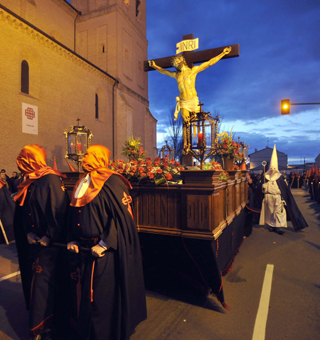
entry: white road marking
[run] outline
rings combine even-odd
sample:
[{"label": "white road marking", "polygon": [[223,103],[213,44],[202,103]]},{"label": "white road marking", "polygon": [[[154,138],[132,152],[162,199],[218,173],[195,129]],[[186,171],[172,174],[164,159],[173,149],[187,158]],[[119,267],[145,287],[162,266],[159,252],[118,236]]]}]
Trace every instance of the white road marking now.
[{"label": "white road marking", "polygon": [[265,338],[266,326],[268,314],[270,298],[274,265],[268,263],[266,270],[260,300],[259,306],[256,318],[253,335],[252,340],[264,340]]},{"label": "white road marking", "polygon": [[6,276],[5,276],[1,278],[0,277],[0,282],[8,279],[12,277],[16,276],[20,274],[20,271],[16,271],[18,272],[15,272]]}]

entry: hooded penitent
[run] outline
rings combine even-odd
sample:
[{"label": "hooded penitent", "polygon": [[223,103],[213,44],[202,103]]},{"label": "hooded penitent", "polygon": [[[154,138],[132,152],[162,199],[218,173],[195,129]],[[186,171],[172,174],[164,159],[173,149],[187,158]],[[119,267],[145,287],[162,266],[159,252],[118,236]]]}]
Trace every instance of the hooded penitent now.
[{"label": "hooded penitent", "polygon": [[282,176],[278,168],[278,160],[276,148],[276,145],[274,145],[274,146],[270,162],[270,166],[268,170],[265,175],[265,178],[270,181],[271,180],[273,181],[278,179],[281,175]]},{"label": "hooded penitent", "polygon": [[[85,173],[84,177],[75,186],[72,196],[72,213],[71,232],[69,241],[77,241],[82,247],[91,248],[95,246],[101,246],[106,249],[102,257],[94,257],[89,253],[80,254],[81,263],[76,264],[75,273],[81,272],[81,303],[73,309],[79,312],[78,319],[79,331],[81,339],[88,339],[93,337],[97,340],[128,340],[133,332],[136,325],[146,318],[146,304],[139,239],[131,208],[132,199],[128,190],[129,182],[122,176],[107,168],[109,162],[110,152],[107,148],[101,145],[92,145],[87,150],[82,161],[82,167]],[[75,282],[74,293],[76,293],[78,287]]]},{"label": "hooded penitent", "polygon": [[19,201],[21,206],[23,206],[27,192],[29,186],[36,180],[46,175],[50,174],[54,174],[61,177],[66,177],[66,176],[48,166],[46,162],[47,152],[42,146],[36,145],[29,145],[24,147],[19,154],[16,161],[19,169],[25,177],[27,179],[21,183],[18,187],[18,192],[14,199],[15,201]]},{"label": "hooded penitent", "polygon": [[272,227],[286,227],[286,222],[284,218],[291,222],[295,230],[300,230],[308,226],[295,201],[290,189],[278,169],[278,161],[276,151],[276,146],[274,146],[273,152],[271,158],[269,170],[266,173],[266,182],[263,186],[263,190],[265,197],[262,205],[262,209],[260,219],[260,224],[267,224]]}]

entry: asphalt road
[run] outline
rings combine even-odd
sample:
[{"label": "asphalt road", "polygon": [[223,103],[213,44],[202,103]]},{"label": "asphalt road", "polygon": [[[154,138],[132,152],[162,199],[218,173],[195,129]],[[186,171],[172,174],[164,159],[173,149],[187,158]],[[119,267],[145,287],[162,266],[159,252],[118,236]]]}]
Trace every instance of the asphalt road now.
[{"label": "asphalt road", "polygon": [[[319,269],[320,259],[320,205],[310,200],[307,192],[301,189],[293,189],[292,191],[300,209],[308,223],[309,227],[300,232],[294,232],[291,224],[284,235],[273,234],[261,226],[254,226],[252,235],[245,239],[234,262],[232,271],[224,277],[223,285],[226,302],[230,310],[224,309],[214,296],[208,296],[184,278],[175,273],[157,273],[153,279],[154,285],[147,292],[148,319],[139,325],[130,340],[252,340],[267,265],[273,265],[273,272],[271,286],[270,302],[267,306],[266,334],[253,340],[315,340],[320,339],[320,273]],[[19,274],[3,281],[1,278],[18,271],[18,264],[14,242],[7,246],[1,244],[0,249],[0,340],[28,340],[27,327],[28,316],[25,309]]]}]

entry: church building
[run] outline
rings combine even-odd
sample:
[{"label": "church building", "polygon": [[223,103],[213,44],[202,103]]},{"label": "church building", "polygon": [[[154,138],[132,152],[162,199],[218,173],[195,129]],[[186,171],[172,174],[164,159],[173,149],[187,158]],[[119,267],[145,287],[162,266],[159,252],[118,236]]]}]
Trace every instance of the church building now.
[{"label": "church building", "polygon": [[153,157],[157,154],[156,143],[156,120],[149,110],[148,93],[148,77],[142,66],[147,58],[146,19],[146,0],[74,0],[70,2],[63,0],[0,0],[0,41],[1,79],[0,86],[1,140],[0,168],[5,168],[9,174],[17,170],[15,161],[18,154],[25,145],[36,144],[43,146],[48,152],[48,165],[52,166],[55,157],[59,171],[65,171],[69,169],[65,160],[66,146],[65,130],[69,130],[72,125],[84,125],[93,133],[92,144],[101,144],[109,148],[112,153],[112,158],[120,158],[125,139],[139,136],[148,156]]}]

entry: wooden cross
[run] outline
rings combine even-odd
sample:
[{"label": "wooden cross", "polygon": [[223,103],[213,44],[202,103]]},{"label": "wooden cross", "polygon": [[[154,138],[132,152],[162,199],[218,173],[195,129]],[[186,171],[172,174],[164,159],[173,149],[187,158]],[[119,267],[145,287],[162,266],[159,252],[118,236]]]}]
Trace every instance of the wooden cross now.
[{"label": "wooden cross", "polygon": [[[239,56],[239,44],[234,44],[216,48],[199,51],[196,52],[192,51],[183,52],[182,54],[184,57],[189,67],[192,68],[194,63],[202,63],[207,61],[217,56],[223,52],[224,48],[231,46],[232,48],[231,52],[223,57],[222,59],[237,57]],[[166,68],[172,68],[172,58],[175,56],[165,57],[156,59],[152,59],[159,67]],[[145,72],[156,70],[148,65],[148,61],[144,61],[144,70]],[[184,40],[194,39],[194,35],[192,34],[182,36]]]}]

